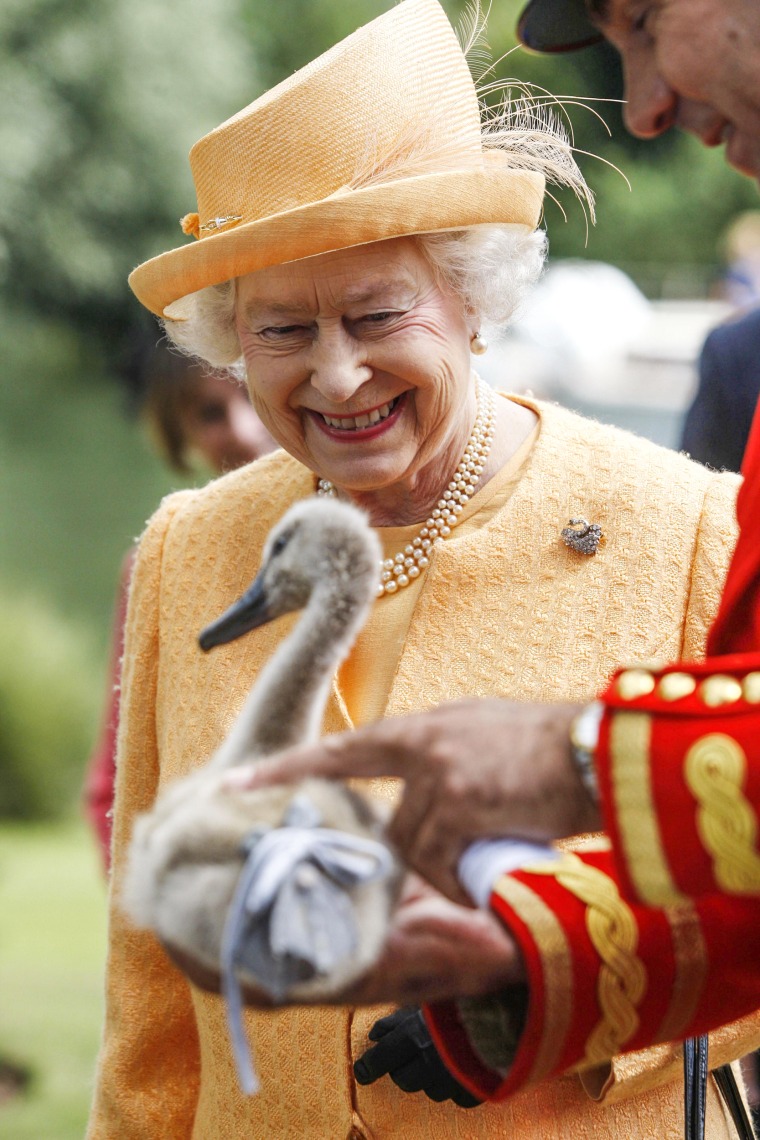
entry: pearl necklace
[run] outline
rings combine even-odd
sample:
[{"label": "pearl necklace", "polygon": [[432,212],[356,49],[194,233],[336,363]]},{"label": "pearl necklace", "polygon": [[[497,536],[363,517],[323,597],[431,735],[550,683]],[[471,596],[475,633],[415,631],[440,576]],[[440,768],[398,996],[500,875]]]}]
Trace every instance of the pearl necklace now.
[{"label": "pearl necklace", "polygon": [[[428,566],[432,547],[442,542],[459,522],[459,516],[476,490],[492,445],[495,425],[496,401],[492,390],[476,376],[477,415],[463,456],[450,482],[416,536],[404,549],[393,557],[382,560],[380,564],[380,581],[377,588],[377,597],[395,593],[415,580]],[[336,497],[336,490],[331,481],[319,478],[316,493],[321,496]]]}]

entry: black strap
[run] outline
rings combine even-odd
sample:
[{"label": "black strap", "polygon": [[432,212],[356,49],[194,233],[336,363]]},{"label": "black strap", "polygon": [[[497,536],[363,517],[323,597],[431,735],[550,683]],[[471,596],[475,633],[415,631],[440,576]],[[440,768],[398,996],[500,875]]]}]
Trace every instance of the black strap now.
[{"label": "black strap", "polygon": [[[702,1036],[684,1041],[685,1131],[685,1140],[705,1140],[705,1110],[708,1069],[708,1037]],[[739,1140],[757,1140],[731,1066],[727,1064],[715,1070],[713,1074],[717,1086],[729,1111],[738,1134]]]},{"label": "black strap", "polygon": [[705,1109],[706,1099],[708,1038],[703,1036],[685,1040],[683,1048],[684,1071],[685,1133],[685,1140],[705,1140]]}]

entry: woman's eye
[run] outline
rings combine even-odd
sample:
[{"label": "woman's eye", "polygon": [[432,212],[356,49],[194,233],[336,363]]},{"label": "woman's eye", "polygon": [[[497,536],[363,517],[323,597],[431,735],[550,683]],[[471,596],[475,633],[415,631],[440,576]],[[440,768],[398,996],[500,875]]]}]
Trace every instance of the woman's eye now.
[{"label": "woman's eye", "polygon": [[265,339],[276,340],[304,333],[307,330],[302,326],[292,325],[286,326],[270,326],[260,330],[259,335]]},{"label": "woman's eye", "polygon": [[360,318],[362,322],[372,324],[380,324],[389,320],[393,317],[397,315],[395,312],[387,311],[382,311],[380,312],[368,314]]},{"label": "woman's eye", "polygon": [[207,425],[223,422],[227,416],[227,411],[225,405],[221,404],[206,404],[200,406],[197,411],[197,417],[200,423]]}]

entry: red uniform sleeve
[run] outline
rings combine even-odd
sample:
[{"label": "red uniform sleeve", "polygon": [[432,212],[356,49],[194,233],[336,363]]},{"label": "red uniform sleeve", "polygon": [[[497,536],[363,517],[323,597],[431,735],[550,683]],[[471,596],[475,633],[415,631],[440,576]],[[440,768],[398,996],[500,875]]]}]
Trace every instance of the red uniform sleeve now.
[{"label": "red uniform sleeve", "polygon": [[707,661],[700,665],[676,665],[663,669],[627,669],[615,675],[603,698],[607,706],[601,729],[597,758],[604,818],[612,841],[624,890],[629,896],[656,906],[716,892],[735,897],[760,895],[760,851],[757,832],[760,807],[760,416],[756,415],[745,458],[744,481],[736,501],[740,535],[728,574],[719,612],[709,636]]},{"label": "red uniform sleeve", "polygon": [[530,997],[527,1022],[513,1063],[507,1073],[495,1071],[483,1056],[472,1024],[455,1001],[435,1004],[426,1010],[427,1021],[444,1061],[462,1083],[481,1098],[498,1101],[536,1082],[573,1070],[595,1067],[615,1055],[702,1033],[733,1020],[760,1005],[760,976],[757,965],[760,943],[757,902],[713,897],[666,911],[629,902],[623,896],[607,839],[602,839],[582,851],[563,854],[561,860],[503,876],[494,887],[490,905],[517,939],[526,964]]},{"label": "red uniform sleeve", "polygon": [[625,895],[655,906],[672,905],[713,892],[742,897],[760,895],[760,852],[758,848],[758,812],[760,808],[760,655],[718,657],[696,665],[677,665],[660,670],[628,669],[616,674],[603,697],[607,708],[601,725],[597,761],[603,813],[614,850]]}]

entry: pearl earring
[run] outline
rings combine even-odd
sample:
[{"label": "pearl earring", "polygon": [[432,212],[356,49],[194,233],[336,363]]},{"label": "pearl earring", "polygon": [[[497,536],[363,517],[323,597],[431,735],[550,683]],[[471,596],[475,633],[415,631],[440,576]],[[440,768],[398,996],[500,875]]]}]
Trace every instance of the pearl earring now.
[{"label": "pearl earring", "polygon": [[475,355],[483,355],[488,349],[488,341],[482,336],[479,330],[471,337],[471,353]]}]

